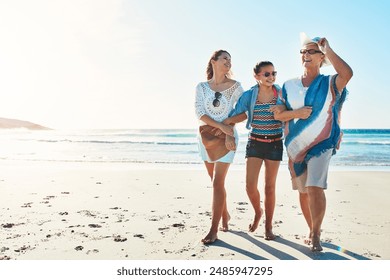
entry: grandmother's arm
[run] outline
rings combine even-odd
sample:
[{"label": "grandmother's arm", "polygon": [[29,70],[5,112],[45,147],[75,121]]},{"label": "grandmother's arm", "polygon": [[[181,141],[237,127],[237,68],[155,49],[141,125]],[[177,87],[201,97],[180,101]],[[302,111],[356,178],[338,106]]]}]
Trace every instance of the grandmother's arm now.
[{"label": "grandmother's arm", "polygon": [[274,119],[280,121],[285,122],[289,121],[293,119],[306,119],[311,115],[312,109],[310,106],[305,106],[301,108],[293,110],[287,110],[285,106],[283,105],[276,105],[270,107],[270,111],[274,113]]},{"label": "grandmother's arm", "polygon": [[318,43],[319,46],[321,51],[324,52],[336,71],[338,75],[335,82],[336,82],[336,86],[339,92],[340,92],[344,89],[351,78],[352,78],[353,74],[352,68],[339,56],[337,55],[333,49],[329,46],[329,41],[325,38],[321,38]]}]

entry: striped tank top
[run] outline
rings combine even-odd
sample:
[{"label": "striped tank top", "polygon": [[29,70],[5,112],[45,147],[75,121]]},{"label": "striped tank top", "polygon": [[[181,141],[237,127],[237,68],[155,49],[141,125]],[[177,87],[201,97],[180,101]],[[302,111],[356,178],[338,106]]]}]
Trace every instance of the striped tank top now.
[{"label": "striped tank top", "polygon": [[278,135],[282,134],[282,122],[274,119],[273,113],[269,111],[270,106],[275,105],[278,97],[274,96],[271,102],[261,103],[257,99],[254,109],[253,119],[251,125],[252,128],[251,131],[252,134],[269,136]]}]

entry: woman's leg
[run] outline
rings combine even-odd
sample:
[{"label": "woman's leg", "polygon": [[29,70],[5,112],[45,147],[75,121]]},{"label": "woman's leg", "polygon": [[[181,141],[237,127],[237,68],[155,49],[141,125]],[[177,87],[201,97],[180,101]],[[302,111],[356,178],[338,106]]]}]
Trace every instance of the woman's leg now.
[{"label": "woman's leg", "polygon": [[275,239],[275,235],[273,234],[272,227],[275,204],[276,199],[275,194],[276,179],[280,164],[280,161],[269,160],[265,160],[265,196],[264,200],[265,210],[265,240],[271,240]]},{"label": "woman's leg", "polygon": [[225,180],[228,169],[230,165],[229,163],[223,163],[217,162],[214,167],[213,190],[212,215],[212,221],[210,230],[206,237],[201,240],[205,244],[209,244],[214,242],[217,238],[218,227],[225,207],[226,207],[226,201]]},{"label": "woman's leg", "polygon": [[206,161],[204,161],[206,169],[211,180],[212,181],[213,181],[214,171],[214,163],[210,163]]},{"label": "woman's leg", "polygon": [[311,251],[322,251],[323,249],[320,242],[321,228],[322,223],[324,218],[326,207],[326,199],[324,189],[315,186],[311,187],[307,187],[308,191],[308,199],[311,217],[312,222],[311,235]]},{"label": "woman's leg", "polygon": [[308,193],[299,192],[299,200],[302,213],[309,228],[309,233],[307,237],[307,238],[304,239],[304,243],[310,245],[312,240],[312,220],[309,205],[308,197]]},{"label": "woman's leg", "polygon": [[249,226],[249,231],[254,232],[257,228],[262,215],[262,211],[260,203],[260,194],[258,190],[258,179],[263,160],[255,157],[248,157],[246,163],[246,191],[249,199],[254,209],[255,213],[254,220]]},{"label": "woman's leg", "polygon": [[[227,203],[225,203],[224,206],[222,216],[222,226],[220,228],[221,231],[227,232],[229,228],[228,225],[229,222],[231,217],[227,209]],[[225,202],[226,200],[226,195],[225,197]]]},{"label": "woman's leg", "polygon": [[[225,203],[222,215],[222,227],[219,229],[226,232],[227,230],[228,232],[228,223],[230,219],[230,215],[228,212],[227,208],[226,203]],[[211,163],[204,161],[209,176],[211,180],[212,181],[213,181],[214,175],[214,163]]]}]

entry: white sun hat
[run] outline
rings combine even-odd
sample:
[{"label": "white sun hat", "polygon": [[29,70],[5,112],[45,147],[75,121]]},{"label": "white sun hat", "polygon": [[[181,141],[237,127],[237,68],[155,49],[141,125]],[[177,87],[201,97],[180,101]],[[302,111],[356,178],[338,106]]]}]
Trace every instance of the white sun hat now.
[{"label": "white sun hat", "polygon": [[[301,47],[307,46],[305,45],[313,43],[317,44],[321,38],[319,37],[310,38],[309,36],[308,36],[303,32],[300,33],[300,37]],[[330,62],[325,53],[325,57],[323,62],[321,66],[327,66],[332,64]]]}]

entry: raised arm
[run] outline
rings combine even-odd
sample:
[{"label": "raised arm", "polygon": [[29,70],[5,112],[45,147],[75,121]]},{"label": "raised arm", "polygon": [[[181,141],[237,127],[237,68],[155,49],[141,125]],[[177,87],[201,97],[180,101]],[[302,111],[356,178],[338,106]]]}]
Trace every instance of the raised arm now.
[{"label": "raised arm", "polygon": [[329,41],[325,38],[321,38],[318,42],[319,47],[321,51],[325,54],[331,63],[338,74],[336,81],[336,85],[339,92],[341,92],[346,86],[349,81],[352,77],[353,76],[353,72],[351,68],[343,59],[339,57],[329,45]]}]

